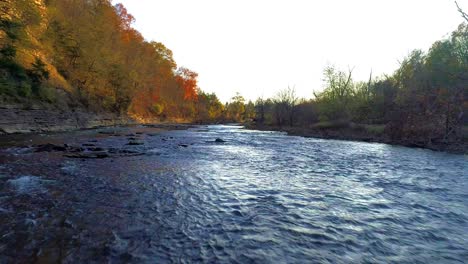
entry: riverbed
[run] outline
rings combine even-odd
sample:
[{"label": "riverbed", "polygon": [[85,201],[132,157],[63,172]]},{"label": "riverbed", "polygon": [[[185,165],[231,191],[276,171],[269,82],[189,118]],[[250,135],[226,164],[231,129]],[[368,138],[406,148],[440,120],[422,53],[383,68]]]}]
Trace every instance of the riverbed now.
[{"label": "riverbed", "polygon": [[297,137],[278,132],[249,130],[239,126],[215,125],[191,127],[185,130],[164,131],[150,127],[111,128],[59,134],[47,134],[3,140],[0,154],[0,263],[24,262],[111,263],[211,262],[222,263],[468,263],[468,160],[466,156],[382,144]]}]

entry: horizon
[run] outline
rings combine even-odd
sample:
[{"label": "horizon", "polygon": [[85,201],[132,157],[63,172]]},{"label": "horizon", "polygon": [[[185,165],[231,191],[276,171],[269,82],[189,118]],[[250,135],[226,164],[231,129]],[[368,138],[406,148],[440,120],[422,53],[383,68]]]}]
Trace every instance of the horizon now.
[{"label": "horizon", "polygon": [[[187,0],[165,1],[142,0],[138,1],[120,0],[113,3],[122,3],[135,18],[134,28],[141,32],[145,39],[164,43],[173,53],[178,65],[190,68],[199,74],[199,86],[203,91],[216,93],[222,102],[227,102],[237,91],[248,100],[254,100],[259,97],[273,97],[276,92],[289,86],[295,87],[299,97],[312,98],[314,92],[323,90],[322,76],[323,69],[330,64],[344,70],[353,69],[353,79],[357,81],[367,81],[371,70],[374,77],[392,73],[399,67],[399,62],[414,49],[428,50],[433,42],[447,37],[463,22],[453,1],[441,0],[424,1],[420,0],[408,2],[403,0],[374,2],[365,0],[351,1],[336,0],[323,3],[310,3],[306,1],[257,1],[253,3],[245,1],[227,2],[220,3],[208,0],[193,2]],[[397,13],[399,20],[394,19]],[[467,6],[459,3],[462,8]],[[242,13],[242,19],[237,15]]]}]

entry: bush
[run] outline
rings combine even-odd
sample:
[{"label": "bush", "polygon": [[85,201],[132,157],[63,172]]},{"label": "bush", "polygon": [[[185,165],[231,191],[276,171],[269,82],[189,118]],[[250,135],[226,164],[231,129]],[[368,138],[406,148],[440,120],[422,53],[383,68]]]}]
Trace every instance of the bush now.
[{"label": "bush", "polygon": [[379,135],[383,134],[385,129],[385,125],[364,125],[365,128],[370,134]]},{"label": "bush", "polygon": [[346,128],[350,127],[350,122],[343,120],[338,120],[336,121],[324,121],[317,123],[312,126],[313,128],[322,129],[339,129]]},{"label": "bush", "polygon": [[159,116],[163,113],[164,109],[164,106],[163,105],[159,103],[154,103],[152,107],[152,111],[155,115]]},{"label": "bush", "polygon": [[39,94],[38,95],[40,99],[46,101],[50,103],[55,103],[57,100],[57,95],[54,88],[53,88],[46,86],[41,86],[43,87],[39,90]]},{"label": "bush", "polygon": [[20,81],[18,85],[17,86],[17,95],[24,97],[31,97],[32,93],[32,88],[31,83],[27,80],[23,80],[25,81]]}]

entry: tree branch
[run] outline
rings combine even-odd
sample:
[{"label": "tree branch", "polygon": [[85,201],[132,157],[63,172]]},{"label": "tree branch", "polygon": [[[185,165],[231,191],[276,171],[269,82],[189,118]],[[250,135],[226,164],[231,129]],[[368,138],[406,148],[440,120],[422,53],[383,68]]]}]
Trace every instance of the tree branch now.
[{"label": "tree branch", "polygon": [[464,12],[458,4],[456,0],[455,2],[456,6],[457,6],[458,10],[461,14],[464,19],[468,22],[468,14]]}]

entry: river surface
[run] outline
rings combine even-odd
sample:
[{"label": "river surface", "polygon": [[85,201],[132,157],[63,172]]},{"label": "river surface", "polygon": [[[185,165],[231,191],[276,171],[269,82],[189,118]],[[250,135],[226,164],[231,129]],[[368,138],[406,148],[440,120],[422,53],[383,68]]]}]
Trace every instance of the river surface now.
[{"label": "river surface", "polygon": [[[115,129],[109,133],[95,130],[18,139],[1,138],[4,146],[0,150],[0,263],[27,262],[103,263],[162,263],[166,262],[185,263],[203,262],[216,263],[468,263],[468,160],[465,156],[373,143],[327,140],[289,136],[282,133],[245,130],[238,126],[198,126],[178,131],[154,131],[150,128],[139,127]],[[67,157],[64,151],[34,152],[35,148],[24,146],[50,142],[56,144],[88,144],[138,155],[116,155],[95,159]],[[142,145],[125,145],[134,136]],[[217,137],[227,142],[214,142]]]}]

